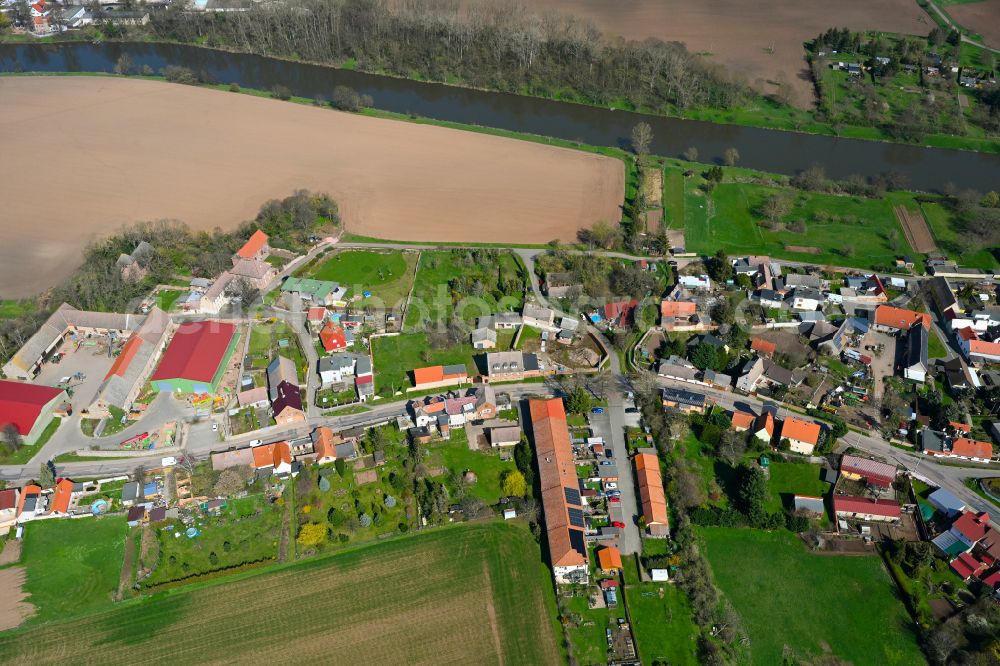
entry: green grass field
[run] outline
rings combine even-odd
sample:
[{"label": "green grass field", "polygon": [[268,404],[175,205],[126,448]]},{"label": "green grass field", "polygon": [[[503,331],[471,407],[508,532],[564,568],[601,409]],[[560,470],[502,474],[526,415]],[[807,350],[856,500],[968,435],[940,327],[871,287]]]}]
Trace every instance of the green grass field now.
[{"label": "green grass field", "polygon": [[679,228],[683,224],[684,216],[684,181],[683,172],[680,167],[665,167],[664,172],[664,191],[663,195],[664,217],[664,224],[669,228]]},{"label": "green grass field", "polygon": [[159,308],[165,311],[169,311],[179,299],[184,292],[177,290],[164,290],[157,293],[156,299],[157,305]]},{"label": "green grass field", "polygon": [[635,557],[627,557],[623,559],[626,582],[626,598],[632,622],[633,631],[639,654],[644,665],[649,665],[655,661],[675,665],[698,664],[697,651],[698,627],[693,623],[690,605],[685,595],[676,585],[648,582],[640,584]]},{"label": "green grass field", "polygon": [[349,655],[352,663],[391,663],[559,664],[563,662],[555,621],[555,600],[539,549],[527,528],[509,523],[491,522],[443,528],[360,548],[340,554],[171,591],[117,606],[75,621],[0,634],[0,662],[19,661],[30,655],[33,664],[63,661],[68,654],[84,655],[91,664],[174,664],[183,662],[278,663],[335,663]]},{"label": "green grass field", "polygon": [[410,371],[416,368],[442,364],[464,364],[471,376],[476,373],[471,344],[465,343],[442,350],[435,350],[428,347],[426,333],[408,333],[390,337],[378,337],[373,340],[372,350],[375,373],[376,391],[381,395],[384,390],[404,390],[412,386]]},{"label": "green grass field", "polygon": [[127,527],[124,518],[119,516],[93,519],[36,521],[26,525],[21,561],[26,569],[25,589],[30,595],[28,600],[35,608],[36,614],[28,620],[27,625],[46,623],[88,613],[111,605],[113,594],[118,588],[122,564]]},{"label": "green grass field", "polygon": [[[491,504],[498,502],[501,497],[500,476],[504,471],[517,469],[513,460],[502,462],[498,453],[474,451],[469,449],[467,436],[463,428],[452,428],[450,440],[432,443],[428,447],[431,453],[425,464],[431,467],[442,465],[453,471],[463,472],[469,470],[477,475],[477,483],[466,487],[466,492]],[[454,488],[449,489],[454,492]]]},{"label": "green grass field", "polygon": [[431,251],[421,253],[411,300],[405,323],[407,328],[448,320],[456,313],[466,322],[473,322],[477,317],[506,310],[521,310],[527,278],[522,262],[513,253],[488,250],[454,250],[450,251]]},{"label": "green grass field", "polygon": [[768,482],[769,496],[767,504],[768,511],[777,511],[783,508],[792,506],[792,496],[796,494],[802,495],[823,496],[829,491],[831,485],[821,479],[821,466],[813,464],[770,462],[770,478]]},{"label": "green grass field", "polygon": [[0,464],[18,465],[25,464],[33,458],[51,438],[59,427],[62,421],[60,417],[53,417],[46,427],[39,436],[37,441],[31,445],[25,445],[15,452],[11,453],[6,446],[0,448]]},{"label": "green grass field", "polygon": [[387,307],[401,306],[409,291],[413,281],[414,267],[417,261],[417,254],[413,252],[389,251],[345,250],[329,255],[307,273],[310,278],[337,282],[348,288],[347,297],[370,290],[372,300],[378,300]]},{"label": "green grass field", "polygon": [[747,529],[699,528],[697,533],[705,547],[704,552],[711,566],[716,584],[740,614],[751,641],[750,648],[753,663],[766,665],[786,663],[783,656],[786,647],[793,651],[796,661],[808,662],[835,657],[853,664],[921,664],[925,661],[918,647],[910,619],[887,572],[878,557],[821,556],[810,554],[795,535],[782,530],[771,532]]},{"label": "green grass field", "polygon": [[[697,188],[700,177],[687,180],[685,209],[687,249],[704,254],[714,254],[720,247],[730,254],[762,254],[823,264],[865,267],[891,264],[896,257],[911,252],[888,201],[817,193],[803,193],[796,190],[738,183],[721,183],[708,197]],[[786,195],[794,202],[791,211],[781,219],[787,225],[798,219],[806,225],[804,233],[793,232],[787,227],[770,231],[757,223],[764,217],[756,210],[770,196],[779,193]],[[790,251],[787,246],[817,248],[816,252]]]}]

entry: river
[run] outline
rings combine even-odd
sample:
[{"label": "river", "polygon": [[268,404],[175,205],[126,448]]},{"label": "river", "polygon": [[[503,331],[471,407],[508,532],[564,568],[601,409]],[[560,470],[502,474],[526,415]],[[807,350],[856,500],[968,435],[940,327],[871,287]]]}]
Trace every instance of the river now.
[{"label": "river", "polygon": [[982,191],[1000,189],[1000,155],[849,139],[646,115],[502,93],[466,89],[184,45],[132,43],[67,43],[63,44],[0,44],[0,71],[51,72],[112,72],[120,55],[128,54],[136,66],[148,65],[157,71],[167,65],[178,65],[205,72],[221,82],[267,90],[280,83],[301,97],[329,96],[335,86],[344,84],[373,97],[376,108],[438,119],[557,137],[591,144],[627,147],[631,129],[640,119],[650,123],[655,134],[651,153],[678,157],[689,147],[698,148],[700,161],[719,161],[728,147],[738,148],[741,166],[790,176],[815,163],[821,164],[829,177],[840,179],[854,173],[869,177],[892,171],[904,174],[908,188],[939,192],[946,183]]}]

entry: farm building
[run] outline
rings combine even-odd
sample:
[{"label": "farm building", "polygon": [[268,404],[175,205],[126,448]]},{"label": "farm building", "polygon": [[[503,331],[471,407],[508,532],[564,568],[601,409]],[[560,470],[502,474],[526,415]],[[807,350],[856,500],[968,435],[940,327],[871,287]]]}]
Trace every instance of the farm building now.
[{"label": "farm building", "polygon": [[633,459],[638,483],[638,490],[642,515],[648,534],[655,537],[669,537],[669,521],[666,500],[658,458],[653,450],[640,450]]},{"label": "farm building", "polygon": [[0,429],[12,424],[17,430],[26,444],[34,444],[53,418],[53,411],[66,397],[66,391],[56,388],[0,379]]},{"label": "farm building", "polygon": [[930,314],[885,305],[881,305],[876,308],[874,322],[872,327],[876,330],[891,332],[898,331],[908,331],[916,325],[921,325],[926,329],[930,329],[931,319]]},{"label": "farm building", "polygon": [[844,477],[854,480],[863,480],[872,485],[882,488],[889,488],[896,477],[896,469],[893,465],[852,455],[844,455],[841,462],[840,471]]},{"label": "farm building", "polygon": [[236,328],[233,324],[215,321],[183,323],[176,331],[150,381],[157,390],[186,393],[215,393],[235,346],[236,338]]},{"label": "farm building", "polygon": [[542,492],[544,518],[548,548],[555,579],[560,584],[585,583],[589,580],[588,559],[582,503],[564,407],[561,398],[529,400],[529,409],[539,471],[539,482]]},{"label": "farm building", "polygon": [[865,521],[895,521],[901,518],[901,508],[898,502],[891,500],[879,500],[863,497],[836,495],[833,500],[835,515],[840,519],[855,519]]},{"label": "farm building", "polygon": [[96,417],[108,416],[110,406],[126,410],[139,394],[145,381],[164,348],[171,325],[169,316],[158,307],[154,307],[139,328],[127,341],[105,376],[92,401],[89,412]]},{"label": "farm building", "polygon": [[3,367],[4,375],[9,379],[29,380],[38,374],[43,363],[50,358],[66,340],[80,340],[98,334],[112,333],[120,337],[125,337],[140,327],[145,318],[141,315],[92,312],[78,310],[64,302],[11,358]]}]

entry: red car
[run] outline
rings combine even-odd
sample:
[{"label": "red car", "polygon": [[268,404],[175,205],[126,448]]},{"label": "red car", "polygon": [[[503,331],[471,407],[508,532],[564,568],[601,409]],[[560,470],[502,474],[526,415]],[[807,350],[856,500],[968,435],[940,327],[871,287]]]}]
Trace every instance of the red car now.
[{"label": "red car", "polygon": [[619,521],[615,521],[611,523],[612,527],[619,528],[625,528],[625,524],[623,522]]},{"label": "red car", "polygon": [[613,503],[617,503],[621,501],[619,497],[610,497],[608,501]]}]

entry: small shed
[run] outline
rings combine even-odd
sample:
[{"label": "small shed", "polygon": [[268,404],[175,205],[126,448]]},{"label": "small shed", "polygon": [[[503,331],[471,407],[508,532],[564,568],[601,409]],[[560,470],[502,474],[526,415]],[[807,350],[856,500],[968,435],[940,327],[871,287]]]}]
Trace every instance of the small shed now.
[{"label": "small shed", "polygon": [[668,569],[659,568],[657,569],[651,569],[650,573],[653,582],[669,582],[669,573]]}]

